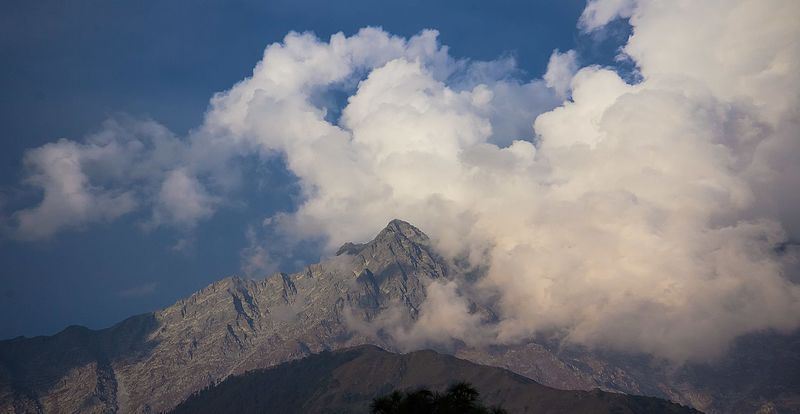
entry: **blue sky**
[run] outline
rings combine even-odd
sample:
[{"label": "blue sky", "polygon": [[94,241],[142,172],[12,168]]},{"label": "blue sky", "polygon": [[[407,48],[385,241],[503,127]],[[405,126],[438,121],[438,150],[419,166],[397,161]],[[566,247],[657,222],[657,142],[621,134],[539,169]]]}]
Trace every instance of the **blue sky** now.
[{"label": "blue sky", "polygon": [[[21,185],[23,151],[62,138],[77,140],[100,129],[105,119],[123,117],[152,118],[179,135],[200,124],[212,93],[226,89],[249,74],[267,45],[280,40],[290,31],[312,31],[323,39],[339,31],[349,35],[366,26],[380,26],[390,33],[407,37],[429,27],[439,30],[441,43],[449,46],[453,56],[487,61],[508,54],[515,56],[525,79],[542,76],[553,49],[582,51],[582,59],[610,62],[617,39],[594,38],[577,32],[576,22],[584,5],[582,1],[490,2],[353,1],[349,2],[304,1],[96,2],[82,0],[66,3],[58,1],[11,1],[0,4],[0,87],[3,91],[0,100],[0,179],[5,215],[36,198],[38,193]],[[100,329],[130,315],[161,308],[217,279],[240,271],[240,251],[246,246],[245,228],[273,212],[291,210],[296,203],[297,189],[279,159],[259,165],[262,189],[236,208],[221,211],[194,231],[192,249],[179,253],[170,248],[183,235],[167,228],[146,232],[136,226],[137,216],[60,233],[50,240],[29,242],[6,238],[0,241],[0,313],[6,315],[0,324],[0,338],[53,333],[72,323]],[[283,265],[291,270],[303,261],[315,261],[320,251],[312,242]]]}]

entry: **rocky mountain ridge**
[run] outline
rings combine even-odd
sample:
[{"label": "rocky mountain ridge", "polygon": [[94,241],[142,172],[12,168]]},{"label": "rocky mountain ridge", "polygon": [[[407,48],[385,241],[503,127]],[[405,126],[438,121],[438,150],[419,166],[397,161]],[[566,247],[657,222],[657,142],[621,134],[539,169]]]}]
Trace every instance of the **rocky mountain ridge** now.
[{"label": "rocky mountain ridge", "polygon": [[231,277],[218,281],[165,309],[129,319],[109,329],[94,331],[78,327],[70,328],[52,337],[22,338],[0,342],[0,412],[162,412],[175,406],[193,392],[227,377],[250,369],[266,367],[325,350],[367,343],[372,340],[349,331],[343,320],[345,308],[369,319],[390,303],[402,303],[413,317],[425,297],[425,284],[435,279],[449,277],[446,267],[430,246],[427,236],[411,225],[397,220],[391,222],[373,241],[360,245],[346,245],[347,251],[293,274],[279,273],[258,281]]},{"label": "rocky mountain ridge", "polygon": [[[20,338],[0,342],[0,412],[107,412],[148,413],[168,411],[197,390],[249,370],[268,367],[319,352],[372,343],[391,350],[393,345],[387,338],[352,330],[347,318],[370,321],[390,308],[401,310],[408,319],[417,317],[429,283],[461,277],[435,252],[427,236],[410,224],[395,219],[369,243],[345,243],[336,255],[295,274],[278,273],[261,280],[225,278],[160,311],[134,317],[99,332],[73,326],[52,337]],[[507,368],[543,384],[558,388],[581,389],[596,388],[666,398],[710,412],[751,412],[772,407],[800,413],[800,336],[761,335],[737,348],[719,366],[674,368],[658,366],[645,358],[568,349],[542,341],[477,349],[461,346],[449,350],[459,357],[484,364]]]}]

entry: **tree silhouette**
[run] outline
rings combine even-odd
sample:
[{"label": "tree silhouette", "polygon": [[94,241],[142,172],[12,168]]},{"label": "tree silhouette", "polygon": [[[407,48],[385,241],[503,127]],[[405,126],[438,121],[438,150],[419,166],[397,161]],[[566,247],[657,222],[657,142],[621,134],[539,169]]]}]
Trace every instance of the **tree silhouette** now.
[{"label": "tree silhouette", "polygon": [[460,382],[450,386],[444,394],[433,392],[424,388],[408,392],[401,392],[396,390],[389,394],[374,399],[371,405],[371,414],[505,414],[505,410],[499,407],[484,407],[480,401],[479,393],[470,383]]}]

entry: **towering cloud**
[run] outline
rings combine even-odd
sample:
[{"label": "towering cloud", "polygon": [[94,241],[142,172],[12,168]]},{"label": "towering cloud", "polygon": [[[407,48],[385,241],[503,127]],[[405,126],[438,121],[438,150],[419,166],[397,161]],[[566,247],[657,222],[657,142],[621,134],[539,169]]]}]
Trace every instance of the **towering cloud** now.
[{"label": "towering cloud", "polygon": [[[214,213],[219,195],[235,187],[236,175],[226,174],[240,156],[281,154],[302,185],[302,201],[295,212],[272,216],[267,222],[291,240],[324,236],[330,250],[345,241],[366,239],[390,219],[399,216],[427,230],[444,254],[488,266],[487,275],[472,286],[434,285],[417,326],[403,330],[403,341],[464,339],[478,331],[492,342],[514,342],[541,332],[558,333],[566,342],[648,353],[678,361],[713,358],[740,335],[765,329],[792,330],[800,324],[800,287],[789,272],[796,253],[786,242],[800,234],[798,183],[800,179],[798,127],[799,3],[783,1],[713,1],[700,4],[680,2],[590,0],[579,24],[584,31],[600,30],[614,18],[629,17],[634,32],[622,50],[642,72],[639,84],[628,84],[612,70],[593,66],[578,69],[575,52],[554,53],[544,78],[527,83],[516,80],[513,61],[476,62],[452,58],[430,30],[406,40],[369,27],[349,38],[337,33],[326,43],[309,34],[290,33],[282,43],[269,46],[250,77],[212,99],[204,124],[184,140],[169,138],[152,142],[178,150],[171,156],[114,141],[50,144],[71,154],[63,166],[75,176],[76,194],[101,200],[92,210],[79,206],[62,213],[87,221],[113,218],[139,205],[153,208],[153,223],[190,225]],[[100,148],[116,155],[120,148],[157,166],[144,173],[133,191],[126,177],[98,187],[87,163]],[[47,214],[54,197],[63,197],[63,175],[44,171],[32,160],[28,182],[46,191],[41,205],[17,213],[20,234],[47,235],[62,227],[66,219],[57,217],[42,233],[31,232],[25,217]],[[467,314],[470,301],[494,301],[501,322],[488,325]],[[349,95],[339,117],[332,116],[328,95],[341,90]],[[450,317],[476,326],[444,329],[435,309],[446,309]],[[31,151],[28,158],[37,161],[50,145]]]}]

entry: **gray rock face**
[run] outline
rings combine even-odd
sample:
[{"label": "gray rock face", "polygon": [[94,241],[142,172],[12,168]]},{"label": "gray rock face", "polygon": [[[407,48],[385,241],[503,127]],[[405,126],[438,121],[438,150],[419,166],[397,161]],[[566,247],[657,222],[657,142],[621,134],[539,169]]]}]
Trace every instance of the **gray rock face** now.
[{"label": "gray rock face", "polygon": [[[252,369],[268,367],[322,351],[372,343],[391,349],[393,345],[378,338],[364,336],[349,329],[348,318],[370,320],[390,307],[403,309],[409,318],[416,317],[425,298],[425,286],[435,280],[458,277],[433,250],[427,236],[410,224],[395,219],[373,240],[365,244],[346,243],[336,255],[295,274],[278,273],[259,281],[230,277],[217,282],[163,310],[131,318],[101,332],[73,326],[52,337],[21,338],[0,342],[0,412],[106,412],[147,413],[168,411],[199,389]],[[645,358],[630,358],[564,349],[535,341],[519,345],[476,349],[463,347],[452,350],[456,355],[475,362],[507,368],[551,387],[577,389],[596,388],[662,397],[712,412],[752,412],[765,406],[800,411],[800,363],[797,337],[776,337],[766,344],[758,342],[734,351],[726,361],[714,367],[684,367],[681,371],[655,365]],[[729,403],[735,395],[737,403]]]},{"label": "gray rock face", "polygon": [[449,277],[447,268],[431,249],[428,237],[410,224],[395,219],[372,241],[365,244],[348,244],[335,256],[295,274],[276,274],[259,281],[230,277],[217,282],[161,311],[132,318],[107,330],[95,331],[77,327],[68,329],[54,336],[0,342],[0,412],[162,412],[175,406],[193,392],[232,375],[256,368],[266,367],[321,351],[371,342],[368,338],[350,332],[343,320],[346,311],[368,320],[391,303],[402,303],[414,317],[425,297],[425,285],[435,279]]}]

